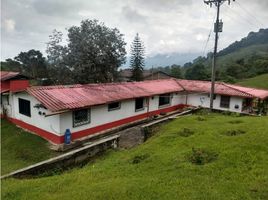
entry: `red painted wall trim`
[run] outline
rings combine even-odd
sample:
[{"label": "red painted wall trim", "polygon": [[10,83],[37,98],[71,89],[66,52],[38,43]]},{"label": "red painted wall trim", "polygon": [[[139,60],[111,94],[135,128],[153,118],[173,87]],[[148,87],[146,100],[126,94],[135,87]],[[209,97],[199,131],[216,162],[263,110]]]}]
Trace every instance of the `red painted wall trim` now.
[{"label": "red painted wall trim", "polygon": [[72,138],[73,140],[87,136],[99,132],[126,124],[132,122],[139,120],[144,119],[151,116],[158,115],[161,113],[166,113],[174,111],[180,108],[182,108],[186,106],[184,105],[177,105],[175,106],[169,107],[154,111],[149,112],[134,116],[126,118],[116,121],[109,123],[108,123],[94,127],[84,130],[72,133]]},{"label": "red painted wall trim", "polygon": [[23,128],[35,133],[45,139],[52,142],[52,143],[59,144],[63,143],[64,141],[65,140],[61,139],[61,136],[58,136],[54,134],[39,128],[35,126],[29,124],[17,119],[12,118],[8,118],[8,120],[17,125]]},{"label": "red painted wall trim", "polygon": [[[132,122],[139,120],[144,119],[151,116],[158,115],[161,113],[166,113],[174,111],[178,109],[186,107],[187,105],[180,104],[175,106],[165,108],[154,111],[149,112],[134,116],[126,118],[116,121],[109,123],[108,123],[94,127],[80,131],[72,133],[72,140],[75,140],[98,132],[116,127]],[[64,143],[64,136],[58,136],[54,134],[29,124],[17,119],[12,118],[8,118],[11,122],[17,125],[30,131],[35,133],[43,138],[56,144],[60,144]]]}]

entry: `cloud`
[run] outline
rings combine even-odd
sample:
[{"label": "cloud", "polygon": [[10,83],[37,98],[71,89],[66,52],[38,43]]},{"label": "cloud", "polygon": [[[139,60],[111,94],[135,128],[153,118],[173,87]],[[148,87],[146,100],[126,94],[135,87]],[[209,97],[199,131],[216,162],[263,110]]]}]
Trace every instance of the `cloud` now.
[{"label": "cloud", "polygon": [[[97,19],[102,22],[107,26],[112,28],[117,27],[124,36],[127,46],[128,51],[137,31],[145,44],[147,56],[152,56],[156,54],[168,53],[202,53],[214,20],[215,12],[215,7],[211,8],[204,4],[202,0],[129,0],[106,0],[104,1],[94,0],[24,0],[2,0],[1,19],[2,47],[2,59],[15,56],[22,51],[28,50],[34,48],[45,53],[46,43],[53,29],[61,30],[66,34],[66,28],[74,25],[78,26],[83,19]],[[223,48],[234,41],[246,36],[251,31],[256,31],[260,28],[264,28],[268,27],[268,11],[268,1],[260,0],[246,0],[242,1],[232,2],[229,7],[226,3],[222,6],[221,13],[221,17],[224,23],[223,33],[220,34],[219,49]],[[213,30],[208,44],[207,51],[213,47],[213,39],[214,35]]]},{"label": "cloud", "polygon": [[14,20],[12,19],[5,19],[3,25],[4,30],[7,32],[9,32],[9,33],[14,31],[15,30],[15,26],[16,24]]},{"label": "cloud", "polygon": [[147,23],[147,19],[146,16],[145,16],[141,14],[136,10],[128,6],[124,6],[122,9],[122,15],[123,15],[122,17],[127,19],[129,22],[134,23]]}]

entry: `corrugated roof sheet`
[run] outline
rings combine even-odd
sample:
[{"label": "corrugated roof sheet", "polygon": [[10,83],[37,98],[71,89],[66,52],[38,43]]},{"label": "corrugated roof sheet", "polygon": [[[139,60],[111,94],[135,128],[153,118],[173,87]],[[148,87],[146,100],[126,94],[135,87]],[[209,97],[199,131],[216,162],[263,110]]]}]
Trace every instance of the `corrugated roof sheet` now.
[{"label": "corrugated roof sheet", "polygon": [[[186,80],[168,79],[164,79],[160,80],[154,80],[139,82],[112,83],[102,84],[70,85],[72,86],[49,86],[31,87],[26,90],[41,102],[46,107],[53,112],[76,109],[96,105],[105,104],[116,101],[157,95],[167,93],[184,91],[198,93],[210,93],[211,82],[207,81]],[[215,87],[215,93],[217,94],[235,96],[247,98],[254,98],[254,97],[263,99],[268,97],[268,90],[261,90],[216,82]]]},{"label": "corrugated roof sheet", "polygon": [[253,96],[257,98],[264,99],[268,97],[268,90],[259,89],[247,87],[245,87],[237,85],[226,84],[224,83],[226,85],[232,88],[237,90],[242,91]]},{"label": "corrugated roof sheet", "polygon": [[28,88],[28,92],[38,99],[43,105],[53,112],[58,111],[65,110],[74,109],[96,105],[105,104],[116,101],[130,99],[140,97],[144,97],[173,92],[177,92],[185,90],[177,83],[175,79],[167,79],[165,80],[158,80],[138,82],[113,83],[103,84],[88,84],[84,85],[64,86],[38,87],[34,87]]},{"label": "corrugated roof sheet", "polygon": [[[189,92],[193,92],[210,93],[211,87],[211,82],[209,81],[188,80],[178,80],[178,81],[185,90]],[[250,94],[243,91],[238,90],[234,88],[231,88],[228,84],[228,86],[225,84],[221,82],[216,82],[215,85],[215,93],[217,94],[234,96],[251,98],[254,96]]]},{"label": "corrugated roof sheet", "polygon": [[1,81],[4,81],[12,78],[17,76],[18,74],[19,76],[19,72],[14,72],[4,71],[0,71],[0,75]]}]

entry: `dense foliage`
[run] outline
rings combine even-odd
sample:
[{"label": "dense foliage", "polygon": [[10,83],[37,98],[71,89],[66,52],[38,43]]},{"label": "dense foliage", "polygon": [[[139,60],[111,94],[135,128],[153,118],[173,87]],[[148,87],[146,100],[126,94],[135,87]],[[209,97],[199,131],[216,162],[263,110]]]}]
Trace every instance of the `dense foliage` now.
[{"label": "dense foliage", "polygon": [[11,71],[15,71],[20,72],[35,79],[47,77],[47,71],[46,60],[43,56],[41,52],[37,50],[31,49],[30,51],[24,52],[19,53],[14,59],[8,59],[4,62],[1,62],[1,70]]},{"label": "dense foliage", "polygon": [[64,46],[59,43],[62,41],[62,34],[56,31],[56,35],[52,36],[47,49],[48,56],[51,66],[58,67],[63,67],[67,70],[71,70],[73,81],[77,83],[111,82],[116,79],[118,69],[125,61],[126,52],[125,47],[126,44],[123,39],[123,35],[115,28],[112,29],[108,27],[96,20],[83,20],[79,26],[73,26],[68,29],[68,44]]}]

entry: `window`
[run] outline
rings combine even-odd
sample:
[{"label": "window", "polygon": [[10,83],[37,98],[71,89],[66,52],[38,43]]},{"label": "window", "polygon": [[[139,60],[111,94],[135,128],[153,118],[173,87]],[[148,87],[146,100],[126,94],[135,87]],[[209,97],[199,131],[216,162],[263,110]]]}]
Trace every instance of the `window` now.
[{"label": "window", "polygon": [[115,102],[108,104],[108,111],[116,110],[120,109],[120,102]]},{"label": "window", "polygon": [[135,101],[135,111],[139,111],[144,109],[144,98],[137,98]]},{"label": "window", "polygon": [[159,96],[159,106],[169,105],[170,104],[170,100],[171,98],[170,94],[163,94]]},{"label": "window", "polygon": [[19,113],[29,117],[31,117],[31,113],[30,102],[31,101],[19,98],[18,100],[19,104]]},{"label": "window", "polygon": [[225,108],[229,108],[230,106],[230,96],[221,96],[220,107]]},{"label": "window", "polygon": [[79,110],[73,111],[73,127],[75,127],[90,123],[90,109],[83,109]]}]

